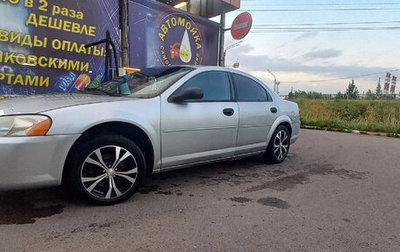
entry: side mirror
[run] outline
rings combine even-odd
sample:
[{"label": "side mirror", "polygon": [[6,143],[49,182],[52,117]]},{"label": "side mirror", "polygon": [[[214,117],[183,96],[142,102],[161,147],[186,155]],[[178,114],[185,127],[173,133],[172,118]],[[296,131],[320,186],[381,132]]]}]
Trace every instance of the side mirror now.
[{"label": "side mirror", "polygon": [[202,99],[204,95],[203,91],[198,87],[189,87],[177,92],[171,96],[170,97],[168,100],[169,102],[176,103],[182,103],[183,101],[190,100]]}]

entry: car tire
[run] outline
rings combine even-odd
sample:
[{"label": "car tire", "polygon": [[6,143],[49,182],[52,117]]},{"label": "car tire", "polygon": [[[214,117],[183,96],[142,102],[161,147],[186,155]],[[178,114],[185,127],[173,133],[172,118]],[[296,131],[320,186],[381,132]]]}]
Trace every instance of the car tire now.
[{"label": "car tire", "polygon": [[127,138],[119,135],[104,135],[89,140],[77,146],[74,150],[68,161],[66,169],[66,183],[74,195],[96,205],[110,205],[122,202],[131,197],[143,182],[145,175],[145,161],[143,153],[140,149],[134,142]]},{"label": "car tire", "polygon": [[286,158],[288,154],[290,146],[290,142],[291,136],[289,131],[287,127],[283,125],[279,125],[275,130],[271,138],[265,153],[264,154],[264,159],[268,162],[275,163],[279,163],[283,162]]}]

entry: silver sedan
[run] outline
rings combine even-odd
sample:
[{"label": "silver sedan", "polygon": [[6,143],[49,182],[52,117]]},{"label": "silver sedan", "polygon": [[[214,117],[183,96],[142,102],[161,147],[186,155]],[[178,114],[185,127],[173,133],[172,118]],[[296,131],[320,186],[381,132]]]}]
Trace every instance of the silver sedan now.
[{"label": "silver sedan", "polygon": [[199,164],[252,155],[263,154],[266,160],[273,163],[282,162],[287,156],[290,145],[297,140],[300,126],[298,104],[283,100],[259,80],[248,74],[235,70],[216,67],[176,67],[147,68],[130,75],[121,77],[96,87],[90,87],[73,94],[43,95],[7,98],[0,101],[0,190],[7,190],[50,186],[66,184],[74,194],[95,204],[114,204],[128,199],[142,183],[146,175]]}]

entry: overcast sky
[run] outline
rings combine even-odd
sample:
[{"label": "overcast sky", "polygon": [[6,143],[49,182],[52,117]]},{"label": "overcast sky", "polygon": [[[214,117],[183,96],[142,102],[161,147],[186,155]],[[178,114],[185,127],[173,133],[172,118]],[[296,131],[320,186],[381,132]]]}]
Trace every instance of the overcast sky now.
[{"label": "overcast sky", "polygon": [[[344,92],[353,76],[360,93],[365,92],[369,89],[375,91],[379,76],[383,87],[385,72],[389,70],[395,75],[400,75],[400,71],[392,71],[400,68],[399,64],[400,60],[400,1],[390,0],[372,0],[362,1],[348,0],[342,1],[288,0],[284,1],[274,0],[241,0],[241,10],[227,13],[226,22],[229,27],[235,17],[242,12],[247,11],[253,16],[253,28],[240,46],[231,49],[227,51],[226,65],[231,65],[237,61],[240,62],[240,69],[252,73],[272,86],[273,77],[266,70],[270,69],[281,83],[279,87],[280,94],[287,94],[291,88],[295,90],[314,91],[333,94],[339,91]],[[231,38],[230,32],[226,32],[225,47],[238,42]],[[400,90],[398,86],[396,90],[397,95]]]}]

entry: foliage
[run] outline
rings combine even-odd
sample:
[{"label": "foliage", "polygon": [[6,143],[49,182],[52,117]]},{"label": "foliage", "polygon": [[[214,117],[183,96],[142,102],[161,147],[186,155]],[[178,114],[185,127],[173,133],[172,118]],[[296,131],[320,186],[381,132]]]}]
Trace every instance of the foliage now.
[{"label": "foliage", "polygon": [[332,97],[332,96],[328,94],[324,94],[313,91],[307,92],[299,90],[298,91],[292,92],[292,91],[288,94],[288,98],[290,99],[299,98],[318,99],[331,99]]},{"label": "foliage", "polygon": [[366,99],[371,100],[376,98],[376,95],[371,91],[373,90],[369,89],[368,90],[366,94]]},{"label": "foliage", "polygon": [[345,99],[346,98],[345,94],[343,94],[339,91],[335,97],[335,99]]},{"label": "foliage", "polygon": [[377,97],[380,97],[382,94],[382,90],[381,86],[380,81],[379,81],[376,88],[376,92],[375,93]]},{"label": "foliage", "polygon": [[400,134],[400,100],[326,100],[316,99],[307,99],[301,98],[299,99],[291,99],[299,105],[302,124],[309,126],[316,126],[331,129],[353,129],[367,131],[387,132]]},{"label": "foliage", "polygon": [[345,94],[347,99],[356,99],[358,98],[358,94],[359,94],[358,90],[354,82],[354,80],[352,80],[349,84],[346,90],[346,94]]}]

